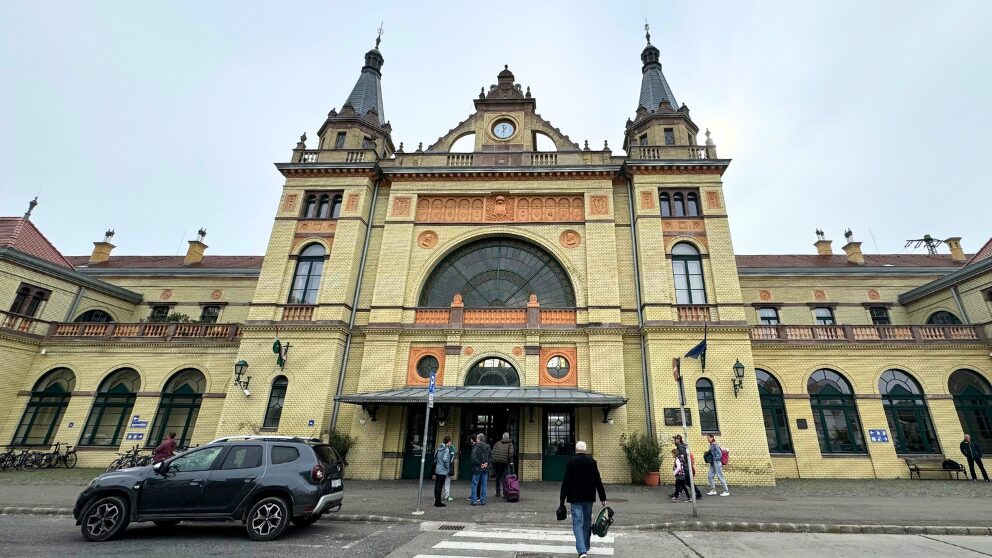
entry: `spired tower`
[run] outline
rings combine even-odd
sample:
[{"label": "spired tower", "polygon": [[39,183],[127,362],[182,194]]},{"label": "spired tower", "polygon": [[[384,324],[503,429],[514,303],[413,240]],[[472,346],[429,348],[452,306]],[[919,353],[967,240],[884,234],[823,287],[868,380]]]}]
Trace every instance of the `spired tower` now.
[{"label": "spired tower", "polygon": [[[642,54],[642,86],[635,117],[626,124],[623,155],[575,141],[537,112],[537,100],[506,66],[474,100],[474,112],[431,143],[417,142],[416,150],[393,145],[391,126],[384,116],[381,54],[377,39],[344,106],[329,113],[312,148],[302,136],[289,162],[275,165],[286,178],[238,357],[250,364],[251,396],[232,384],[227,393],[217,433],[266,432],[317,437],[335,429],[357,440],[348,457],[350,478],[416,478],[422,449],[449,434],[463,453],[458,463],[468,465],[469,434],[483,432],[491,439],[508,432],[515,443],[517,469],[524,479],[559,480],[578,439],[588,443],[609,482],[627,482],[631,475],[619,441],[624,433],[646,432],[665,440],[682,430],[672,419],[679,402],[671,374],[672,362],[702,340],[705,323],[710,348],[704,371],[696,360],[683,360],[693,445],[701,454],[703,432],[719,432],[733,449],[738,483],[773,483],[754,379],[736,391],[732,382],[734,363],[754,368],[720,179],[730,161],[718,158],[713,144],[696,145],[698,129],[685,105],[678,105],[661,68],[659,50],[649,42]],[[438,386],[426,441],[423,437],[427,385],[433,372]],[[284,366],[277,365],[272,346],[276,338],[290,350]],[[272,386],[286,391],[274,421]]]}]

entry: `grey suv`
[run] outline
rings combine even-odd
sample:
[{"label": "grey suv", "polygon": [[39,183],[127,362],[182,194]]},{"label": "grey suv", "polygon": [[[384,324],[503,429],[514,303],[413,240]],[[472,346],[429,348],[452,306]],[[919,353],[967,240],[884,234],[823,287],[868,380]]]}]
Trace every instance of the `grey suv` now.
[{"label": "grey suv", "polygon": [[110,539],[122,532],[130,522],[151,521],[161,527],[172,527],[182,521],[238,521],[245,524],[250,539],[261,541],[274,540],[286,529],[290,521],[300,527],[310,526],[325,512],[340,510],[343,498],[343,461],[332,447],[317,440],[288,437],[244,436],[223,438],[152,465],[120,470],[99,475],[79,496],[72,512],[87,541],[102,541]]}]

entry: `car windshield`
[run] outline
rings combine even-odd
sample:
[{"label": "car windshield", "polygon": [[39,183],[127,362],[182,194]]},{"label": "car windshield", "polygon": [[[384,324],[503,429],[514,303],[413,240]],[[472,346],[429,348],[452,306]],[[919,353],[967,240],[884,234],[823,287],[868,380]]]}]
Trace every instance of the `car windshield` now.
[{"label": "car windshield", "polygon": [[331,465],[338,463],[340,459],[333,447],[329,445],[315,445],[313,448],[319,460],[324,464]]}]

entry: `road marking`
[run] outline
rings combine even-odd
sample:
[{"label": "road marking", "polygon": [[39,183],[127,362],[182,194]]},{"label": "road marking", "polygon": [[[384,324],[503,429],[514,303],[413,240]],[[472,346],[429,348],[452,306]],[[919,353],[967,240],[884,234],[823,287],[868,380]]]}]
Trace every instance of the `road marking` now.
[{"label": "road marking", "polygon": [[[443,541],[432,548],[441,549],[464,550],[488,550],[495,551],[548,553],[575,554],[575,546],[563,546],[516,543],[474,542],[452,541]],[[591,548],[589,554],[610,556],[614,555],[613,548]]]},{"label": "road marking", "polygon": [[[570,533],[549,533],[518,531],[461,531],[454,533],[455,537],[492,539],[516,539],[540,541],[569,542],[574,541],[574,535]],[[595,542],[606,543],[615,543],[614,536],[608,536],[601,538],[597,537],[591,540]]]},{"label": "road marking", "polygon": [[414,558],[488,558],[486,557],[472,556],[464,555],[460,555],[456,556],[452,555],[436,555],[432,554],[426,555],[422,554],[414,555]]},{"label": "road marking", "polygon": [[383,533],[385,530],[381,529],[371,533],[365,537],[352,542],[342,547],[344,549],[348,549],[372,537]]}]

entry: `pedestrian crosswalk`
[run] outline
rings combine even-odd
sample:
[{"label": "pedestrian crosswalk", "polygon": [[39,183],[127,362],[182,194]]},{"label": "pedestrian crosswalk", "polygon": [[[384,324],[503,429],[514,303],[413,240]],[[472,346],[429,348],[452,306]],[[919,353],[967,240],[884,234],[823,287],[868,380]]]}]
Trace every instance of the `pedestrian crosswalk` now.
[{"label": "pedestrian crosswalk", "polygon": [[[515,556],[519,553],[532,553],[544,556],[576,556],[575,540],[571,530],[557,529],[535,529],[488,527],[481,525],[474,525],[457,532],[434,545],[428,553],[418,554],[413,558],[507,558]],[[601,538],[593,535],[591,542],[590,556],[614,556],[615,534]]]}]

